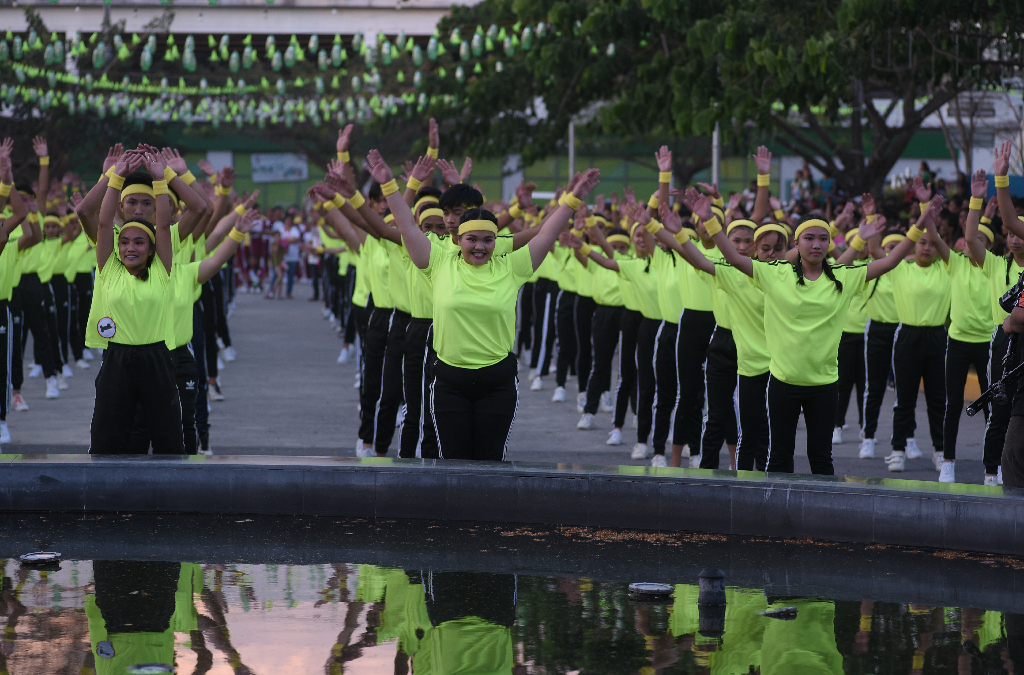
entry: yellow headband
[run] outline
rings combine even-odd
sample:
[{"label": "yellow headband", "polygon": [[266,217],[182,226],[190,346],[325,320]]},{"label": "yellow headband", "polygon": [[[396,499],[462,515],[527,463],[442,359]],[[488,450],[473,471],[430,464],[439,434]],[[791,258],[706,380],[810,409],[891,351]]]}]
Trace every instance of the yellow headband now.
[{"label": "yellow headband", "polygon": [[422,225],[425,220],[429,217],[437,216],[443,218],[443,212],[441,209],[434,207],[425,209],[420,213],[419,218],[419,224]]},{"label": "yellow headband", "polygon": [[774,223],[770,223],[760,227],[755,231],[754,236],[755,241],[764,235],[770,232],[776,232],[783,235],[784,240],[788,238],[788,234],[784,226]]},{"label": "yellow headband", "polygon": [[799,225],[796,230],[795,235],[798,239],[805,230],[816,227],[824,229],[829,236],[831,241],[832,234],[830,226],[826,221],[819,219],[811,219]]},{"label": "yellow headband", "polygon": [[895,242],[899,242],[907,238],[901,234],[895,233],[886,236],[882,239],[881,244],[883,247],[891,243]]},{"label": "yellow headband", "polygon": [[383,221],[386,223],[390,223],[394,221],[394,215],[389,213],[383,217]]},{"label": "yellow headband", "polygon": [[460,224],[458,231],[460,236],[469,232],[480,231],[485,231],[497,235],[497,226],[492,222],[488,220],[479,219],[477,220],[471,220],[464,223]]},{"label": "yellow headband", "polygon": [[699,236],[695,229],[683,227],[678,235],[682,235],[684,234],[690,238],[688,239],[695,240],[699,239]]},{"label": "yellow headband", "polygon": [[719,218],[719,220],[724,222],[725,216],[725,212],[719,207],[713,204],[710,207],[713,214]]},{"label": "yellow headband", "polygon": [[155,243],[155,234],[150,228],[138,221],[128,221],[122,225],[119,232],[122,233],[126,229],[134,227],[135,228],[142,229],[148,236],[151,242]]},{"label": "yellow headband", "polygon": [[752,230],[757,230],[756,224],[752,221],[745,219],[736,219],[731,222],[728,226],[726,232],[727,235],[731,233],[734,228],[741,227],[746,227]]},{"label": "yellow headband", "polygon": [[614,235],[610,235],[605,239],[610,243],[615,242],[619,242],[624,243],[628,246],[631,242],[629,236],[621,234],[616,234]]},{"label": "yellow headband", "polygon": [[44,223],[48,223],[52,222],[62,226],[65,224],[60,217],[52,215],[47,215],[44,219]]},{"label": "yellow headband", "polygon": [[850,242],[853,238],[859,234],[859,228],[852,228],[846,232],[844,236],[846,242]]},{"label": "yellow headband", "polygon": [[978,230],[985,234],[990,242],[994,242],[995,237],[993,231],[987,225],[983,224],[978,224]]},{"label": "yellow headband", "polygon": [[414,211],[420,208],[421,205],[427,203],[439,203],[439,199],[435,196],[428,195],[421,198],[415,202],[414,207]]},{"label": "yellow headband", "polygon": [[136,183],[123,188],[120,196],[121,202],[130,195],[135,194],[142,194],[150,197],[155,200],[155,194],[152,187],[141,183]]}]

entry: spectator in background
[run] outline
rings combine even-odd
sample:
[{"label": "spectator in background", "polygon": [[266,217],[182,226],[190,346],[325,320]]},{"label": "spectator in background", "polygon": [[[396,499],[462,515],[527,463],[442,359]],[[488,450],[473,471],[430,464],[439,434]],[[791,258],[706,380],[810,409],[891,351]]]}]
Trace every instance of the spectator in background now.
[{"label": "spectator in background", "polygon": [[301,221],[301,216],[295,215],[292,220],[292,224],[282,233],[281,240],[282,245],[285,249],[283,259],[286,269],[286,291],[285,296],[288,300],[293,298],[293,289],[297,267],[300,260],[302,233],[298,226]]},{"label": "spectator in background", "polygon": [[303,243],[302,250],[307,253],[307,257],[306,261],[308,274],[313,287],[313,294],[309,301],[316,302],[320,300],[321,258],[319,251],[322,250],[322,243],[318,229],[309,228],[303,235]]},{"label": "spectator in background", "polygon": [[926,186],[933,181],[934,175],[926,161],[922,161],[919,167],[919,171],[918,175],[921,177],[922,181]]}]

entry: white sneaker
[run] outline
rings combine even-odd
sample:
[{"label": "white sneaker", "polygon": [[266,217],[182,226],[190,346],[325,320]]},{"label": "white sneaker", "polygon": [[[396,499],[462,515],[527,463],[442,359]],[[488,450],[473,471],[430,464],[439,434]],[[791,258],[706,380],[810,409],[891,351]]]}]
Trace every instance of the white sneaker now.
[{"label": "white sneaker", "polygon": [[34,364],[31,368],[29,374],[29,378],[36,378],[41,377],[43,373],[42,366],[38,364]]},{"label": "white sneaker", "polygon": [[559,386],[554,390],[552,398],[552,402],[564,402],[566,399],[566,393],[564,387]]},{"label": "white sneaker", "polygon": [[57,376],[52,376],[46,380],[46,389],[45,398],[50,399],[56,399],[60,397]]},{"label": "white sneaker", "polygon": [[6,421],[0,421],[0,444],[4,444],[11,443],[12,439]]},{"label": "white sneaker", "polygon": [[577,430],[590,430],[594,428],[594,415],[589,413],[584,413],[580,419],[577,425]]},{"label": "white sneaker", "polygon": [[940,471],[938,482],[949,483],[955,483],[955,476],[954,461],[943,461]]},{"label": "white sneaker", "polygon": [[83,350],[83,359],[87,361],[91,361],[95,358],[90,349],[85,347]]},{"label": "white sneaker", "polygon": [[322,317],[326,320],[332,317],[332,313],[330,309],[330,308],[325,307],[322,312]]},{"label": "white sneaker", "polygon": [[905,462],[906,456],[904,451],[897,451],[895,450],[889,455],[885,459],[889,472],[902,472],[905,468]]},{"label": "white sneaker", "polygon": [[213,385],[208,387],[208,401],[221,401],[226,400],[222,393],[219,389],[219,385]]},{"label": "white sneaker", "polygon": [[358,457],[375,457],[376,455],[375,449],[372,447],[366,448],[364,444],[361,442],[357,448],[357,453],[356,453]]},{"label": "white sneaker", "polygon": [[528,379],[532,380],[538,376],[538,371],[535,369],[531,369],[528,374],[527,380]]},{"label": "white sneaker", "polygon": [[66,390],[70,388],[66,381],[65,376],[61,373],[56,376],[57,380],[57,385],[59,390]]},{"label": "white sneaker", "polygon": [[634,414],[632,418],[631,426],[633,430],[638,428],[638,415]]},{"label": "white sneaker", "polygon": [[609,391],[602,393],[600,398],[599,411],[606,413],[614,413],[614,402],[612,399],[612,393]]},{"label": "white sneaker", "polygon": [[62,368],[61,374],[65,377],[73,377],[74,373],[69,364],[64,364]]},{"label": "white sneaker", "polygon": [[993,475],[985,475],[983,484],[986,486],[997,486],[998,484],[997,480],[997,476]]},{"label": "white sneaker", "polygon": [[197,454],[205,456],[213,456],[213,450],[209,448],[205,449],[204,451],[201,447],[197,449]]},{"label": "white sneaker", "polygon": [[586,392],[581,392],[577,394],[577,412],[582,414],[584,410],[586,402]]},{"label": "white sneaker", "polygon": [[538,376],[533,379],[530,389],[532,391],[539,391],[543,389],[543,382],[541,377]]},{"label": "white sneaker", "polygon": [[866,438],[861,441],[859,453],[859,458],[864,459],[875,458],[875,438]]},{"label": "white sneaker", "polygon": [[1001,486],[1002,484],[1003,486],[1003,479],[1001,466],[1000,465],[997,469],[997,484]]},{"label": "white sneaker", "polygon": [[689,459],[689,468],[699,468],[701,460],[701,455],[691,455]]},{"label": "white sneaker", "polygon": [[835,427],[833,431],[832,438],[832,445],[843,444],[842,427]]},{"label": "white sneaker", "polygon": [[651,462],[651,466],[659,468],[668,466],[665,456],[662,454],[657,454],[652,457]]},{"label": "white sneaker", "polygon": [[944,461],[944,453],[940,452],[933,452],[933,461],[935,470],[941,472]]},{"label": "white sneaker", "polygon": [[622,435],[621,430],[614,428],[609,433],[609,437],[606,442],[606,445],[613,445],[617,446],[622,444]]},{"label": "white sneaker", "polygon": [[338,357],[336,362],[339,364],[346,364],[349,360],[349,351],[347,348],[343,347]]},{"label": "white sneaker", "polygon": [[223,349],[223,356],[224,360],[228,362],[232,362],[237,359],[237,355],[236,351],[231,345]]},{"label": "white sneaker", "polygon": [[92,368],[88,361],[83,358],[78,360],[75,364],[79,369],[87,369]]},{"label": "white sneaker", "polygon": [[907,459],[915,459],[920,458],[923,456],[914,438],[908,438],[906,441],[906,449],[905,451]]},{"label": "white sneaker", "polygon": [[642,460],[652,457],[653,451],[646,443],[638,443],[633,446],[631,453],[631,459],[636,460]]},{"label": "white sneaker", "polygon": [[12,399],[12,404],[15,411],[28,411],[29,407],[20,393],[14,395]]},{"label": "white sneaker", "polygon": [[681,458],[690,458],[691,454],[690,449],[688,444],[683,444],[681,451]]},{"label": "white sneaker", "polygon": [[225,369],[225,365],[222,359],[218,355],[217,359],[217,363],[218,371],[223,370]]},{"label": "white sneaker", "polygon": [[216,336],[216,342],[218,349],[219,350],[223,350],[225,347],[223,340],[220,336]]}]

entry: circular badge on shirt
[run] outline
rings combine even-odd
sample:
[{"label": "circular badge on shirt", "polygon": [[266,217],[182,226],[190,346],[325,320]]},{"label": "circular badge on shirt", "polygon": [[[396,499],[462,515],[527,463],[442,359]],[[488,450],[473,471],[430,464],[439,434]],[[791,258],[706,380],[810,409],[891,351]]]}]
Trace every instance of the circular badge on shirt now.
[{"label": "circular badge on shirt", "polygon": [[97,333],[103,338],[108,340],[114,337],[116,333],[116,324],[110,317],[104,317],[97,322]]}]

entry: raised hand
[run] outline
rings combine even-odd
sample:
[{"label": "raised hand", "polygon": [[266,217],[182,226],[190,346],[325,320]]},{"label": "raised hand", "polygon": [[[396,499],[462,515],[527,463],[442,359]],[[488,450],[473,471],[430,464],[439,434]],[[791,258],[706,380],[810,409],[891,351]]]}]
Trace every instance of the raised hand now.
[{"label": "raised hand", "polygon": [[442,173],[442,177],[449,186],[451,186],[461,183],[461,178],[459,172],[457,171],[452,163],[445,159],[437,159],[437,165]]},{"label": "raised hand", "polygon": [[144,160],[144,165],[154,180],[163,180],[163,174],[166,163],[162,156],[158,153],[147,152],[142,155]]},{"label": "raised hand", "polygon": [[439,148],[439,132],[437,123],[434,118],[429,118],[428,137],[428,144],[430,148]]},{"label": "raised hand", "polygon": [[208,176],[215,176],[217,172],[213,167],[208,160],[204,159],[200,159],[197,163],[198,167]]},{"label": "raised hand", "polygon": [[759,175],[765,175],[770,173],[771,163],[771,154],[764,145],[758,147],[757,151],[753,156]]},{"label": "raised hand", "polygon": [[325,183],[328,188],[333,191],[340,194],[347,199],[349,199],[356,194],[355,184],[346,173],[335,173],[331,172],[325,178]]},{"label": "raised hand", "polygon": [[708,221],[712,219],[713,213],[710,208],[710,204],[705,196],[693,188],[689,188],[686,192],[683,198],[684,203],[692,212],[696,213],[701,220]]},{"label": "raised hand", "polygon": [[779,198],[773,195],[769,195],[769,205],[773,212],[776,211],[782,210],[782,204]]},{"label": "raised hand", "polygon": [[161,152],[167,163],[170,168],[175,171],[178,175],[182,175],[188,172],[187,164],[177,149],[166,147]]},{"label": "raised hand", "polygon": [[251,209],[254,205],[259,195],[259,189],[253,191],[253,193],[247,197],[243,199],[243,204],[247,210]]},{"label": "raised hand", "polygon": [[[712,198],[716,199],[720,199],[721,197],[717,183],[712,183],[698,182],[697,185],[708,193]],[[686,191],[684,189],[681,193]]]},{"label": "raised hand", "polygon": [[659,216],[662,223],[668,231],[674,234],[680,232],[682,228],[682,221],[680,215],[667,204],[663,204],[659,206]]},{"label": "raised hand", "polygon": [[133,172],[143,165],[144,159],[143,155],[137,151],[132,150],[122,154],[116,160],[114,171],[118,176],[126,176]]},{"label": "raised hand", "polygon": [[[247,210],[238,220],[233,227],[243,233],[247,233],[252,229],[259,217],[259,211],[256,209],[247,208]],[[246,207],[250,206],[247,202]]]},{"label": "raised hand", "polygon": [[379,184],[384,185],[393,179],[392,171],[379,152],[375,148],[368,153],[366,167],[372,176]]},{"label": "raised hand", "polygon": [[336,143],[336,152],[348,152],[351,136],[355,125],[350,124],[339,130],[338,139]]},{"label": "raised hand", "polygon": [[988,202],[985,208],[984,217],[992,219],[996,213],[998,206],[998,196],[993,196]]},{"label": "raised hand", "polygon": [[70,201],[72,207],[77,208],[80,203],[84,200],[84,196],[80,192],[76,192],[71,194]]},{"label": "raised hand", "polygon": [[741,193],[733,193],[730,197],[727,206],[727,210],[735,210],[740,204],[742,197]]},{"label": "raised hand", "polygon": [[572,189],[573,194],[579,199],[584,200],[590,193],[600,182],[600,169],[592,168],[587,170],[577,177]]},{"label": "raised hand", "polygon": [[627,206],[636,205],[635,193],[632,187],[628,186],[624,188],[624,198]]},{"label": "raised hand", "polygon": [[223,188],[231,188],[233,185],[236,178],[235,170],[232,167],[226,166],[221,171],[219,183]]},{"label": "raised hand", "polygon": [[930,182],[927,187],[924,184],[920,176],[915,176],[912,183],[912,189],[919,202],[925,202],[930,200],[932,195],[931,186]]},{"label": "raised hand", "polygon": [[663,145],[655,154],[656,161],[660,172],[671,172],[672,168],[672,154],[667,145]]},{"label": "raised hand", "polygon": [[526,209],[533,205],[532,195],[536,188],[536,184],[532,183],[533,182],[527,183],[524,178],[517,187],[515,191],[521,209]]},{"label": "raised hand", "polygon": [[916,226],[920,229],[926,229],[934,220],[936,216],[942,210],[944,199],[939,195],[934,195],[922,212],[917,222]]},{"label": "raised hand", "polygon": [[995,157],[993,165],[993,174],[999,176],[1008,175],[1009,162],[1013,145],[1011,141],[1007,141],[995,149]]},{"label": "raised hand", "polygon": [[433,172],[435,165],[435,159],[431,156],[425,155],[418,158],[416,165],[412,168],[411,177],[421,181],[425,180]]},{"label": "raised hand", "polygon": [[12,163],[9,155],[4,154],[0,154],[0,181],[8,184],[12,184]]},{"label": "raised hand", "polygon": [[859,225],[858,231],[858,235],[861,239],[866,240],[878,235],[885,230],[886,220],[884,216],[880,216],[872,222],[867,222],[866,220]]},{"label": "raised hand", "polygon": [[875,215],[876,211],[876,204],[871,194],[869,193],[865,193],[861,195],[861,204],[862,210],[865,216]]},{"label": "raised hand", "polygon": [[37,136],[32,139],[33,149],[38,157],[48,156],[48,149],[46,139],[41,136]]},{"label": "raised hand", "polygon": [[986,179],[986,172],[982,169],[980,169],[973,174],[971,184],[971,189],[972,197],[981,198],[986,197],[988,190],[988,183]]},{"label": "raised hand", "polygon": [[559,243],[567,248],[578,249],[581,247],[583,242],[570,231],[567,230],[562,232],[559,236]]},{"label": "raised hand", "polygon": [[102,173],[106,173],[110,168],[116,164],[118,159],[123,153],[123,146],[119,143],[108,149],[108,153],[103,163]]},{"label": "raised hand", "polygon": [[470,175],[472,170],[473,162],[471,158],[467,156],[464,161],[462,168],[459,173],[460,177],[460,182],[465,182]]},{"label": "raised hand", "polygon": [[10,137],[5,137],[0,144],[0,156],[4,156],[9,157],[13,150],[13,139]]}]

